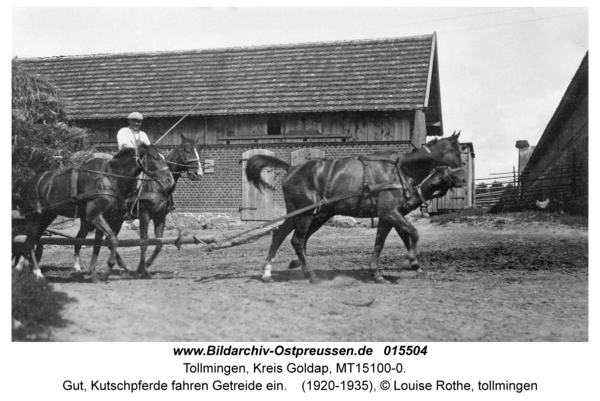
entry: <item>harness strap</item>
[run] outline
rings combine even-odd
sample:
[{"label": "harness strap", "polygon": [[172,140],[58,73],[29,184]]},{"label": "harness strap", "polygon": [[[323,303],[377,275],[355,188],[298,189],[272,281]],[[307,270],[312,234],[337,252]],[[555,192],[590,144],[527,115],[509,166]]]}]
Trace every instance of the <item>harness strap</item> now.
[{"label": "harness strap", "polygon": [[362,197],[365,199],[369,198],[371,191],[370,187],[371,183],[370,176],[370,168],[368,162],[371,161],[380,161],[373,158],[370,158],[366,156],[359,156],[358,159],[363,165],[363,188]]},{"label": "harness strap", "polygon": [[77,186],[79,173],[79,169],[80,165],[76,165],[73,169],[71,173],[71,198],[75,200],[77,197]]},{"label": "harness strap", "polygon": [[[339,159],[333,159],[332,162],[329,167],[325,184],[325,187],[322,196],[322,201],[327,201],[327,198],[330,191],[331,183],[336,164],[337,164],[338,160]],[[320,212],[321,206],[318,206],[318,207],[314,209],[314,214],[316,214]]]},{"label": "harness strap", "polygon": [[[46,175],[50,173],[51,172],[44,172],[37,181],[35,187],[35,194],[36,200],[35,202],[36,206],[36,210],[38,213],[42,213],[42,207],[39,190],[40,182],[41,184],[42,179],[46,177]],[[48,199],[45,200],[48,202]]]},{"label": "harness strap", "polygon": [[104,160],[100,170],[102,174],[103,173],[107,173],[102,175],[108,178],[112,188],[117,195],[118,198],[123,199],[124,199],[124,197],[114,179],[114,175],[112,174],[112,170],[110,166],[109,160]]},{"label": "harness strap", "polygon": [[323,195],[323,199],[327,199],[328,195],[330,191],[331,183],[336,164],[337,164],[338,160],[339,159],[333,159],[333,160],[329,168],[327,177],[325,185],[325,189]]}]

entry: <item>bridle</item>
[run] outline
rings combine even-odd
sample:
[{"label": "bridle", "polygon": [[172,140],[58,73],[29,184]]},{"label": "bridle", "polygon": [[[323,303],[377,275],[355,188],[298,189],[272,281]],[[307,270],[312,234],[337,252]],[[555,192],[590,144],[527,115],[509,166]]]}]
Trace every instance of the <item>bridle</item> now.
[{"label": "bridle", "polygon": [[[147,160],[147,155],[140,157],[136,151],[135,160],[136,164],[142,171],[145,175],[149,177],[159,185],[160,185],[163,190],[167,191],[166,185],[159,179],[154,176],[161,172],[169,169],[167,165],[156,170],[150,171],[147,166],[148,161]],[[143,159],[143,164],[141,160],[141,159]]]},{"label": "bridle", "polygon": [[[201,168],[200,161],[199,157],[190,157],[192,158],[187,158],[182,162],[186,164],[179,163],[172,161],[168,161],[167,159],[167,163],[173,165],[178,166],[185,167],[186,173],[189,174],[191,169],[192,170],[197,167],[193,165],[190,165],[195,162],[198,162],[198,168]],[[173,173],[177,174],[181,174],[181,172],[177,171]],[[181,153],[180,156],[181,158]]]},{"label": "bridle", "polygon": [[452,168],[448,166],[444,165],[442,166],[438,166],[434,167],[428,176],[415,186],[415,188],[421,200],[425,206],[429,205],[422,192],[422,186],[427,183],[427,181],[433,177],[438,171],[443,170],[448,170],[451,174],[465,169],[464,167]]}]

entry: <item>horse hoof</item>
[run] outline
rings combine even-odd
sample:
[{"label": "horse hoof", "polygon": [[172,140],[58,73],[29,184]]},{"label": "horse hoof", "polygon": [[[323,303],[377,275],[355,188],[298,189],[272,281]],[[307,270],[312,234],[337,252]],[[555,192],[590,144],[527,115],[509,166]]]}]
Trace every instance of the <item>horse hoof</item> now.
[{"label": "horse hoof", "polygon": [[301,263],[297,260],[293,260],[289,263],[288,268],[289,269],[296,269],[301,267]]},{"label": "horse hoof", "polygon": [[274,281],[272,277],[271,276],[267,277],[264,277],[263,275],[262,280],[265,283],[273,283]]},{"label": "horse hoof", "polygon": [[310,277],[309,281],[311,285],[312,284],[320,284],[321,282],[321,280],[319,278],[315,277]]}]

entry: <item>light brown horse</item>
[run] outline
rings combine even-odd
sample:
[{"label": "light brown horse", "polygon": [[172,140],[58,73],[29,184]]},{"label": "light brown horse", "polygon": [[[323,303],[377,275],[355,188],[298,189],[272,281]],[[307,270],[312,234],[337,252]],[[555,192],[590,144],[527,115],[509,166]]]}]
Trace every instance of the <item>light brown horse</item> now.
[{"label": "light brown horse", "polygon": [[353,157],[330,160],[311,160],[293,167],[277,158],[258,154],[247,161],[246,173],[249,181],[258,188],[268,188],[269,184],[262,179],[260,173],[263,168],[282,168],[288,170],[281,183],[288,214],[323,200],[354,193],[358,195],[325,205],[289,218],[274,232],[271,245],[264,266],[263,282],[272,282],[271,271],[274,257],[283,240],[293,231],[292,245],[299,259],[290,263],[290,268],[301,266],[312,284],[319,281],[306,262],[306,244],[309,238],[335,214],[362,218],[375,217],[379,218],[374,250],[371,258],[370,267],[375,283],[386,283],[379,270],[379,257],[389,232],[394,228],[408,249],[408,257],[411,269],[419,269],[417,255],[418,231],[404,216],[428,198],[444,193],[450,188],[464,185],[464,176],[458,139],[459,135],[455,133],[451,137],[434,140],[406,155],[389,151],[361,157]]},{"label": "light brown horse", "polygon": [[19,189],[19,210],[29,219],[36,219],[37,232],[27,238],[27,249],[33,248],[43,233],[58,215],[74,218],[79,218],[95,228],[109,239],[111,251],[107,268],[97,270],[94,263],[90,267],[93,282],[107,279],[111,269],[114,265],[118,244],[117,234],[114,233],[116,211],[123,211],[123,201],[135,193],[137,176],[142,172],[163,186],[168,187],[173,186],[173,178],[163,157],[153,145],[141,145],[138,151],[127,148],[121,150],[111,159],[94,158],[79,165],[41,174],[34,177]]}]

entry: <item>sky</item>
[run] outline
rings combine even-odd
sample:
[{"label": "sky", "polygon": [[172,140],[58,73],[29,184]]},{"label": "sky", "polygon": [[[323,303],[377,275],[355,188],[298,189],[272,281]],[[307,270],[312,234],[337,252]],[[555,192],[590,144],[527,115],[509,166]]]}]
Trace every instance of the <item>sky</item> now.
[{"label": "sky", "polygon": [[11,56],[20,58],[109,53],[181,50],[400,37],[437,33],[443,122],[446,137],[456,130],[461,132],[460,141],[474,143],[476,178],[490,178],[492,173],[511,172],[518,162],[517,140],[528,140],[531,146],[537,144],[589,47],[589,8],[585,7],[445,7],[410,8],[400,7],[360,7],[272,8],[268,7],[106,8],[91,7],[85,8],[12,8]]}]

